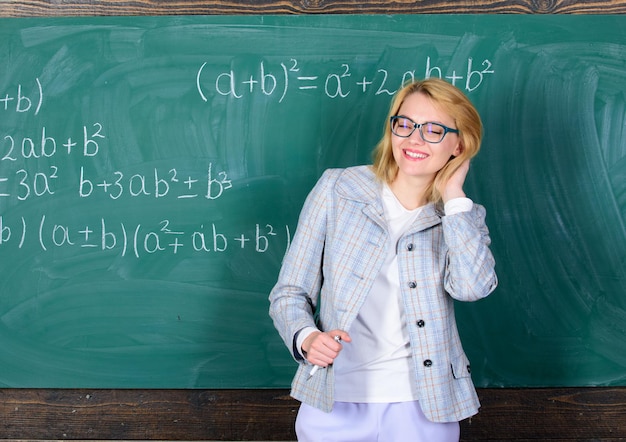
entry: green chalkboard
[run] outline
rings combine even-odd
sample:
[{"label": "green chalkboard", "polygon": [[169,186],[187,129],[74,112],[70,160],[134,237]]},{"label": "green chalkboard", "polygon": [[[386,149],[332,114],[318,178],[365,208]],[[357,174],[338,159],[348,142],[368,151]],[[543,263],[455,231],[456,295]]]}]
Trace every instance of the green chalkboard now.
[{"label": "green chalkboard", "polygon": [[473,164],[466,191],[486,207],[501,286],[488,300],[458,307],[457,315],[477,386],[626,385],[626,16],[354,16],[164,17],[1,19],[0,27],[0,386],[71,388],[255,388],[288,386],[295,367],[267,316],[267,298],[294,230],[303,200],[324,169],[368,163],[393,92],[407,79],[441,75],[464,90],[480,110],[486,130],[483,150]]}]

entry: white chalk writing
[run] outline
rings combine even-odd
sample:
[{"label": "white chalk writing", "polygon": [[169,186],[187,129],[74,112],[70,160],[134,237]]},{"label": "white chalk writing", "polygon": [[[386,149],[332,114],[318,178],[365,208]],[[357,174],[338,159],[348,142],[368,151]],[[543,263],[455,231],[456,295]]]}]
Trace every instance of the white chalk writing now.
[{"label": "white chalk writing", "polygon": [[103,251],[117,250],[122,257],[128,256],[138,258],[149,255],[164,253],[175,255],[189,248],[193,253],[204,254],[223,253],[229,250],[249,250],[256,253],[266,253],[274,247],[281,247],[281,254],[288,248],[291,240],[290,228],[286,225],[278,227],[268,223],[256,223],[244,231],[233,232],[214,223],[200,224],[190,230],[181,229],[168,219],[163,219],[149,226],[124,222],[111,222],[104,218],[89,222],[70,224],[52,220],[46,214],[37,219],[28,219],[23,216],[10,222],[4,216],[0,216],[0,249],[12,246],[21,250],[31,235],[39,248],[44,252],[59,248],[96,249]]},{"label": "white chalk writing", "polygon": [[454,85],[468,92],[472,92],[481,86],[487,76],[495,73],[492,62],[486,58],[478,64],[471,57],[466,59],[463,67],[446,69],[433,63],[430,57],[426,57],[422,69],[408,68],[399,76],[392,78],[387,68],[377,68],[374,73],[364,74],[355,72],[349,63],[339,63],[332,72],[313,75],[302,66],[298,59],[293,58],[276,66],[270,66],[264,61],[259,62],[257,70],[253,72],[238,72],[232,69],[220,72],[213,78],[205,78],[205,72],[208,62],[203,63],[199,68],[196,77],[196,88],[202,100],[207,101],[207,91],[213,91],[220,95],[240,99],[257,94],[276,98],[278,102],[283,102],[289,90],[294,89],[302,91],[314,90],[331,99],[344,99],[354,94],[394,95],[398,88],[408,81],[423,78],[437,77],[448,80]]},{"label": "white chalk writing", "polygon": [[35,84],[31,86],[25,86],[21,84],[18,84],[13,88],[4,91],[0,91],[0,111],[14,112],[19,113],[27,113],[31,112],[35,115],[39,114],[44,98],[42,85],[39,79],[37,77],[34,81]]}]

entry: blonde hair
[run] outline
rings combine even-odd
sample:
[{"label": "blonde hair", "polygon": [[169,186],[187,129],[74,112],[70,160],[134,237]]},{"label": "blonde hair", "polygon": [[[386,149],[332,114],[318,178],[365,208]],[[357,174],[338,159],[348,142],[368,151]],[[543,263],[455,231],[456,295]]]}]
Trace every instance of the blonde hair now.
[{"label": "blonde hair", "polygon": [[390,116],[395,116],[408,96],[417,93],[423,94],[431,99],[437,108],[449,115],[454,121],[459,133],[461,148],[461,153],[448,161],[446,165],[436,174],[435,178],[426,191],[426,197],[429,202],[440,202],[442,197],[437,189],[438,184],[447,182],[448,180],[465,160],[473,157],[479,152],[482,136],[482,124],[478,112],[466,96],[456,87],[444,80],[437,78],[431,78],[407,84],[397,92],[393,100],[386,120],[383,137],[378,143],[374,151],[374,158],[373,169],[377,177],[381,180],[391,184],[397,176],[398,166],[393,156],[391,138]]}]

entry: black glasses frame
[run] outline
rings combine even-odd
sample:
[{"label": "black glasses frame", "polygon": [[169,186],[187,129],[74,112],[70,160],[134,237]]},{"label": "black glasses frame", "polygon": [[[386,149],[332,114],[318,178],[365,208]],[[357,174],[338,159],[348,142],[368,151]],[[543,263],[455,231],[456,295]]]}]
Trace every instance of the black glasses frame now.
[{"label": "black glasses frame", "polygon": [[[390,127],[393,134],[400,137],[404,138],[408,138],[414,133],[416,129],[419,129],[419,133],[422,140],[428,143],[433,144],[440,144],[448,133],[454,133],[459,134],[459,130],[457,129],[450,128],[442,124],[433,122],[416,123],[411,119],[405,116],[397,115],[390,117]],[[432,125],[440,127],[443,129],[443,133],[439,141],[430,141],[425,139],[422,128],[427,125]],[[409,134],[405,135],[401,135],[395,132],[394,127],[394,122],[399,119],[403,119],[408,121],[413,124],[413,128]]]}]

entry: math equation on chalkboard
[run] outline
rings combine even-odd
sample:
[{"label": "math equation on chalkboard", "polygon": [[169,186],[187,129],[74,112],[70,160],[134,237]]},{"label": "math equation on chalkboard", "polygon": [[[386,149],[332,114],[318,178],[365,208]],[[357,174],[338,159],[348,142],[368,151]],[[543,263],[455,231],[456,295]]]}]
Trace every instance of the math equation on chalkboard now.
[{"label": "math equation on chalkboard", "polygon": [[445,79],[461,89],[471,92],[479,88],[487,77],[495,73],[494,66],[488,58],[477,64],[471,56],[465,60],[462,66],[456,68],[442,67],[433,62],[430,57],[426,57],[420,70],[413,67],[408,68],[400,75],[396,77],[386,68],[376,67],[372,72],[362,73],[355,71],[350,63],[338,63],[336,69],[330,72],[318,73],[314,66],[307,67],[294,57],[274,67],[260,60],[254,70],[242,71],[229,70],[220,72],[212,78],[206,78],[204,72],[209,62],[204,63],[198,68],[196,85],[198,93],[203,100],[207,102],[207,90],[213,91],[220,95],[232,97],[238,99],[257,94],[273,97],[279,102],[283,101],[291,89],[298,91],[316,91],[331,99],[346,99],[352,94],[368,94],[393,96],[399,87],[407,82],[422,78],[436,77]]},{"label": "math equation on chalkboard", "polygon": [[221,253],[233,248],[239,250],[252,250],[257,253],[266,253],[276,238],[282,235],[282,243],[289,245],[291,235],[289,226],[275,227],[269,224],[255,224],[253,228],[230,236],[213,223],[207,226],[200,224],[192,231],[181,230],[168,219],[161,220],[156,228],[146,227],[140,224],[130,225],[124,222],[110,223],[106,218],[102,218],[91,224],[84,223],[77,226],[57,223],[48,216],[42,215],[37,219],[28,219],[22,215],[15,223],[9,223],[0,215],[0,248],[14,245],[17,250],[23,248],[28,235],[34,236],[41,251],[47,251],[52,248],[94,249],[104,251],[117,251],[120,256],[132,256],[139,258],[157,253],[168,252],[175,255],[189,249],[196,253]]}]

